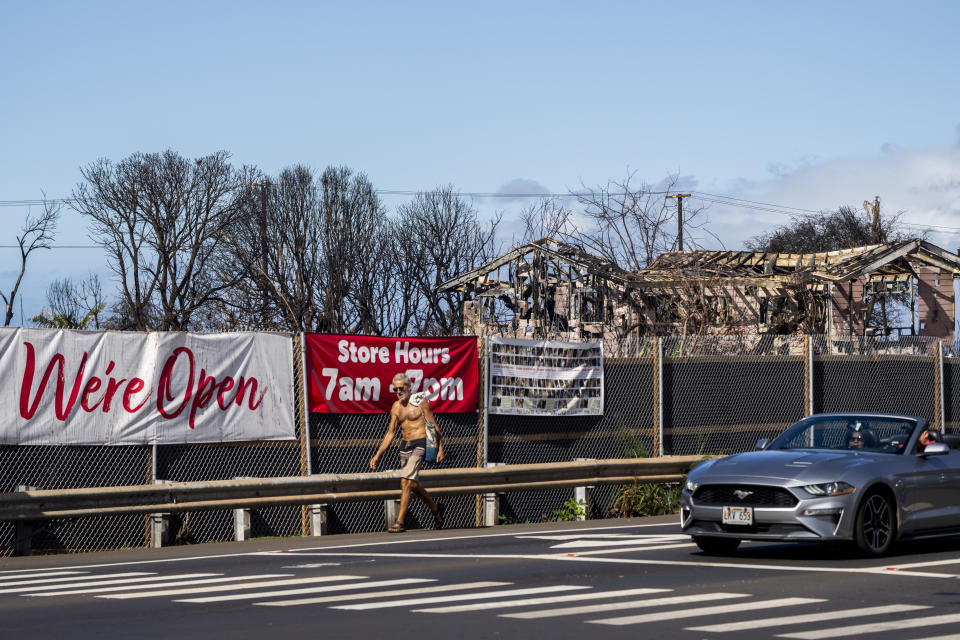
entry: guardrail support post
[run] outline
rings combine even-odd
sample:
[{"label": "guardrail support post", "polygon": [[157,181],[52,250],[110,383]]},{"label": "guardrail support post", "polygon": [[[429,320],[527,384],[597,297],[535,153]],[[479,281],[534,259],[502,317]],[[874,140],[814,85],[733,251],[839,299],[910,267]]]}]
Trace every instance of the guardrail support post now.
[{"label": "guardrail support post", "polygon": [[[153,548],[161,548],[170,545],[170,513],[157,512],[149,514],[150,530],[150,546]],[[152,484],[169,484],[170,482],[166,480],[155,478],[155,472],[156,466],[154,463],[153,468],[153,473]],[[155,461],[156,445],[153,446]]]},{"label": "guardrail support post", "polygon": [[487,527],[496,526],[499,520],[500,496],[495,493],[488,493],[483,495],[483,526]]},{"label": "guardrail support post", "polygon": [[390,499],[384,500],[384,510],[385,528],[389,528],[396,520],[398,512],[399,514],[400,498]]},{"label": "guardrail support post", "polygon": [[[496,526],[499,522],[500,508],[500,494],[495,492],[483,494],[482,505],[483,503],[483,526],[488,527]],[[485,467],[490,468],[501,466],[505,463],[494,463],[486,462]]]},{"label": "guardrail support post", "polygon": [[[32,538],[37,523],[33,521],[17,521],[15,528],[15,540],[13,552],[13,556],[29,556],[32,552]],[[16,486],[16,492],[24,492],[38,489],[35,486],[21,485]]]},{"label": "guardrail support post", "polygon": [[[590,492],[589,490],[593,488],[592,486],[579,486],[574,488],[574,499],[579,508],[581,502],[584,506],[584,512],[576,517],[579,522],[587,519],[591,509]],[[583,458],[576,458],[575,462],[592,462],[597,459]]]},{"label": "guardrail support post", "polygon": [[325,504],[316,504],[310,505],[311,521],[311,536],[321,536],[329,534],[328,528],[329,506]]},{"label": "guardrail support post", "polygon": [[584,509],[583,513],[578,513],[576,520],[582,521],[587,519],[587,514],[590,510],[589,503],[589,494],[588,487],[584,486],[574,487],[574,499],[578,507],[582,504],[584,505]]},{"label": "guardrail support post", "polygon": [[169,513],[152,513],[150,516],[150,539],[152,548],[161,548],[169,544]]},{"label": "guardrail support post", "polygon": [[239,508],[233,510],[234,518],[235,540],[238,541],[243,541],[250,538],[250,510],[248,509]]}]

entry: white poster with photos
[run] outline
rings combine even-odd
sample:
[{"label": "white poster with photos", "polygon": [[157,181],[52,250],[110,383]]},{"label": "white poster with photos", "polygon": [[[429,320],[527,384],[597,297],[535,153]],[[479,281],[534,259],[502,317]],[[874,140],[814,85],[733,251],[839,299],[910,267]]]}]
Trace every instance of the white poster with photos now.
[{"label": "white poster with photos", "polygon": [[489,411],[493,414],[561,416],[572,415],[602,415],[604,406],[603,353],[601,342],[574,343],[557,341],[513,339],[494,337],[487,341],[489,384]]}]

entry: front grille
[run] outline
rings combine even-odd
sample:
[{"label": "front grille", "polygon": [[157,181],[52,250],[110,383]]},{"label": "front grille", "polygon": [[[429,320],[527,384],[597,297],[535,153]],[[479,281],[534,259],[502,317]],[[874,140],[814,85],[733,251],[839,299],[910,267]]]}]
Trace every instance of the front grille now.
[{"label": "front grille", "polygon": [[799,524],[781,523],[758,523],[752,526],[747,527],[734,525],[725,525],[718,522],[694,520],[687,528],[696,528],[704,530],[706,532],[715,532],[747,534],[766,534],[786,536],[800,532],[806,532],[810,533],[808,529]]},{"label": "front grille", "polygon": [[[798,503],[798,499],[790,492],[780,487],[774,487],[754,485],[726,484],[718,484],[716,485],[707,485],[699,487],[693,496],[695,503],[704,505],[768,507],[793,507]],[[751,492],[746,496],[742,498],[735,495],[736,491]]]}]

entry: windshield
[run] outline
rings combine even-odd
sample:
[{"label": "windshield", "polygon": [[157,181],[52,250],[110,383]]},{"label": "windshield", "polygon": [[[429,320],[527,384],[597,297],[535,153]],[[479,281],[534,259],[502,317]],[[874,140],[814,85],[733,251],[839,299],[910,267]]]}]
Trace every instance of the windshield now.
[{"label": "windshield", "polygon": [[865,451],[894,454],[902,454],[906,444],[917,425],[917,421],[902,418],[859,416],[816,416],[802,420],[789,428],[772,442],[767,449],[803,449]]}]

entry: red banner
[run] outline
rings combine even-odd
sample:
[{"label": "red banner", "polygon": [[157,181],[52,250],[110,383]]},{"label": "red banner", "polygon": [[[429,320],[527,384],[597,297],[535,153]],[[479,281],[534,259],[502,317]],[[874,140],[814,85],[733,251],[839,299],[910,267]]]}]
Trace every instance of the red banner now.
[{"label": "red banner", "polygon": [[412,393],[425,392],[433,412],[464,413],[477,411],[479,383],[477,341],[476,337],[414,338],[396,338],[349,335],[310,334],[305,337],[310,411],[326,413],[388,413],[397,397],[391,383],[396,374],[404,373],[411,379]]}]

